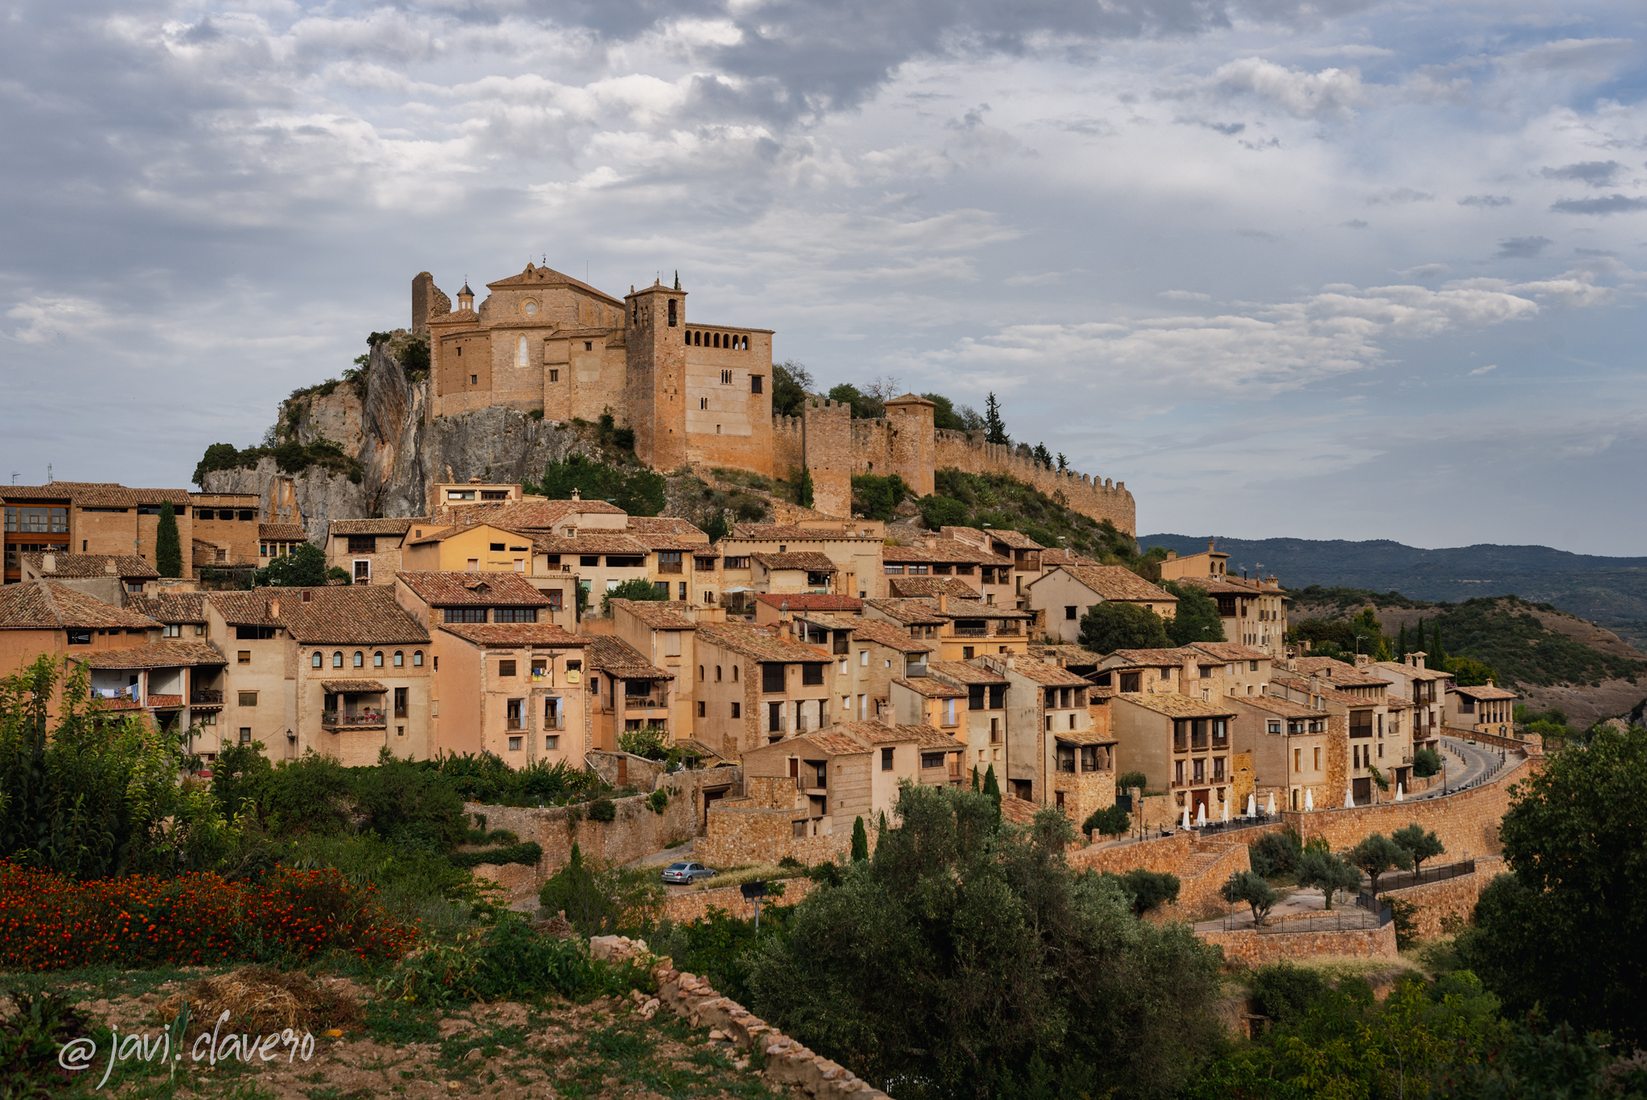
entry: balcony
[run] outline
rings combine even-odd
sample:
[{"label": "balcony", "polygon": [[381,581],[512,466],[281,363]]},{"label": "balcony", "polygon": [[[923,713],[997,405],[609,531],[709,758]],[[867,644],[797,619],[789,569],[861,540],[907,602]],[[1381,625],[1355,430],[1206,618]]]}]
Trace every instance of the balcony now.
[{"label": "balcony", "polygon": [[322,728],[331,731],[363,729],[387,729],[387,720],[384,712],[375,710],[353,711],[326,710],[322,712],[321,719]]},{"label": "balcony", "polygon": [[179,694],[166,694],[152,693],[147,696],[146,703],[149,708],[159,710],[180,709],[183,705],[183,697]]},{"label": "balcony", "polygon": [[221,690],[213,689],[193,689],[190,695],[190,705],[196,707],[219,707],[223,705],[224,699],[224,694]]},{"label": "balcony", "polygon": [[622,696],[623,703],[625,710],[662,709],[667,705],[666,691],[661,688],[654,688],[648,691],[637,693],[625,692]]}]

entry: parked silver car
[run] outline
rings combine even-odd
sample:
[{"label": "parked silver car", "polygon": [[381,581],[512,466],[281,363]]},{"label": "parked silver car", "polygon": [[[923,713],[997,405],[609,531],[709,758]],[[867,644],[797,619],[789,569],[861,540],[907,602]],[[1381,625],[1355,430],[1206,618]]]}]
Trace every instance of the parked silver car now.
[{"label": "parked silver car", "polygon": [[678,884],[689,884],[699,879],[712,877],[716,872],[700,863],[692,861],[676,861],[662,871],[662,879],[665,883]]}]

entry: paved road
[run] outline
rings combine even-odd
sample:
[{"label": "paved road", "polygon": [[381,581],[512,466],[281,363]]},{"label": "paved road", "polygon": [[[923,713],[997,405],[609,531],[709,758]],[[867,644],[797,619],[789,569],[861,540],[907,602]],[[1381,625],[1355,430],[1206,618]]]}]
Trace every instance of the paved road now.
[{"label": "paved road", "polygon": [[[1444,736],[1441,740],[1442,749],[1446,762],[1446,790],[1456,790],[1475,781],[1504,766],[1505,761],[1501,759],[1498,749],[1478,744],[1471,744],[1461,739]],[[1425,793],[1414,796],[1415,799],[1440,797],[1444,788],[1438,786]]]}]

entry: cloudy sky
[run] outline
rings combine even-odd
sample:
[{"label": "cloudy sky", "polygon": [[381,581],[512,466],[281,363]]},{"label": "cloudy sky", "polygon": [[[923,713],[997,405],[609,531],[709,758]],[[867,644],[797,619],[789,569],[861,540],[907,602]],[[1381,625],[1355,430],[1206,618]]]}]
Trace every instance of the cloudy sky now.
[{"label": "cloudy sky", "polygon": [[208,442],[255,443],[287,391],[340,373],[371,331],[407,323],[410,277],[427,268],[448,291],[547,262],[617,293],[679,269],[695,320],[776,328],[778,357],[802,360],[823,384],[884,378],[977,405],[997,391],[1011,432],[1134,489],[1141,531],[1395,539],[1424,546],[1533,541],[1594,553],[1640,553],[1647,538],[1647,383],[1640,338],[1647,302],[1647,11],[1638,0],[893,0],[693,0],[219,4],[14,0],[0,11],[0,474],[182,485]]}]

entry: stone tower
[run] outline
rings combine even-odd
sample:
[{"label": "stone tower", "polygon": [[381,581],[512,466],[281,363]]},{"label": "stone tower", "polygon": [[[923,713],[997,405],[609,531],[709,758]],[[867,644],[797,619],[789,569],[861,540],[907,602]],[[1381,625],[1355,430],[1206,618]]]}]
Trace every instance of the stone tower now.
[{"label": "stone tower", "polygon": [[431,316],[443,316],[451,311],[451,303],[446,294],[439,289],[429,271],[419,272],[412,282],[412,306],[411,329],[414,335],[428,335],[428,321]]},{"label": "stone tower", "polygon": [[918,497],[933,494],[936,453],[935,403],[912,392],[885,402],[885,415],[892,434],[889,447],[894,467],[892,471],[902,477]]},{"label": "stone tower", "polygon": [[855,467],[851,407],[843,402],[833,402],[820,398],[808,397],[802,413],[802,442],[804,461],[813,481],[814,509],[827,515],[842,517],[851,517],[852,486],[851,480]]},{"label": "stone tower", "polygon": [[655,282],[652,286],[630,292],[625,301],[626,386],[629,425],[634,429],[636,456],[654,469],[673,470],[687,464],[685,349],[685,292]]}]

